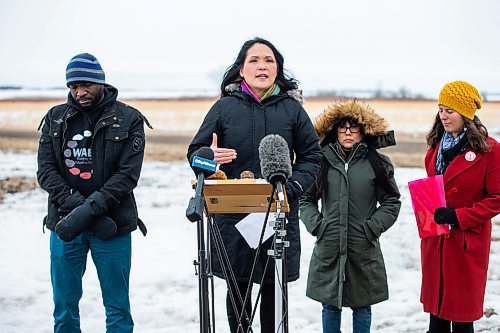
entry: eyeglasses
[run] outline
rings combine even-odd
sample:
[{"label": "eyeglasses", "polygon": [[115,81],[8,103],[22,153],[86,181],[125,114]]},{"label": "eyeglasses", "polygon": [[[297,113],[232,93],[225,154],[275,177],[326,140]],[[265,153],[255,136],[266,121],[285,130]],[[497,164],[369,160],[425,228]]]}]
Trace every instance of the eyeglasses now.
[{"label": "eyeglasses", "polygon": [[353,125],[349,126],[341,125],[337,128],[337,132],[342,133],[346,133],[348,129],[351,133],[358,133],[360,130],[360,126],[358,125]]}]

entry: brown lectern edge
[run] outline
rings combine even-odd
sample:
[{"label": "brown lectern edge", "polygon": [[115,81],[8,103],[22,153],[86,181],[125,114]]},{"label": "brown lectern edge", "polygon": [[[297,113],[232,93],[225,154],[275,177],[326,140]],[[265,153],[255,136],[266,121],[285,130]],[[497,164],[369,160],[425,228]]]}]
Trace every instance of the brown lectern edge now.
[{"label": "brown lectern edge", "polygon": [[[265,212],[267,211],[269,196],[271,195],[272,187],[265,179],[232,179],[230,180],[205,180],[204,194],[209,213],[242,213]],[[285,204],[282,208],[282,212],[289,212],[289,207],[285,191]],[[276,205],[274,202],[270,211],[276,211]],[[192,180],[191,184],[196,184],[196,180]]]}]

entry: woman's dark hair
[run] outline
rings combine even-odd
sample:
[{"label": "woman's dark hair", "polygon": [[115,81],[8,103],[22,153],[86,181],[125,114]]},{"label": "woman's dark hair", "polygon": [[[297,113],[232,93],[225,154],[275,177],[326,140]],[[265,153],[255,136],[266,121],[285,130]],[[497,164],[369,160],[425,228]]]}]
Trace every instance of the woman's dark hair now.
[{"label": "woman's dark hair", "polygon": [[[464,125],[467,129],[466,135],[470,146],[477,152],[486,152],[491,150],[491,144],[487,140],[488,136],[488,132],[485,126],[481,122],[479,118],[475,115],[473,120],[462,116],[464,120]],[[429,147],[434,148],[438,146],[442,138],[444,131],[445,133],[444,127],[441,121],[438,112],[437,114],[434,123],[430,131],[426,137],[427,143]]]},{"label": "woman's dark hair", "polygon": [[315,185],[316,190],[314,194],[314,198],[316,201],[320,199],[325,189],[325,186],[329,164],[328,160],[323,155],[323,157],[320,164],[320,169],[314,185]]},{"label": "woman's dark hair", "polygon": [[260,37],[256,37],[256,38],[246,41],[242,46],[234,63],[226,69],[221,85],[221,97],[227,96],[229,94],[225,90],[226,86],[232,83],[239,83],[243,81],[239,73],[240,69],[243,67],[247,54],[248,49],[257,43],[263,44],[269,47],[273,53],[277,63],[277,75],[275,83],[278,84],[283,92],[298,88],[298,82],[287,74],[284,69],[284,58],[272,43]]},{"label": "woman's dark hair", "polygon": [[[393,196],[400,197],[400,193],[395,183],[389,180],[393,178],[394,174],[393,166],[380,155],[374,146],[376,139],[375,137],[369,135],[365,135],[362,141],[367,144],[368,152],[368,159],[375,173],[375,182],[377,183],[389,193]],[[323,156],[320,167],[319,173],[315,183],[316,187],[315,199],[319,200],[324,190],[327,176],[327,171],[329,167],[329,161]],[[326,134],[324,139],[321,143],[322,146],[337,141],[337,128],[342,125],[348,122],[350,125],[359,123],[361,132],[364,135],[364,126],[355,119],[351,118],[343,118],[335,124],[330,132]]]},{"label": "woman's dark hair", "polygon": [[380,153],[372,146],[368,143],[368,159],[374,171],[375,175],[375,182],[379,184],[383,188],[390,194],[393,196],[400,197],[400,193],[395,182],[390,181],[394,176],[394,170],[392,164],[384,159]]}]

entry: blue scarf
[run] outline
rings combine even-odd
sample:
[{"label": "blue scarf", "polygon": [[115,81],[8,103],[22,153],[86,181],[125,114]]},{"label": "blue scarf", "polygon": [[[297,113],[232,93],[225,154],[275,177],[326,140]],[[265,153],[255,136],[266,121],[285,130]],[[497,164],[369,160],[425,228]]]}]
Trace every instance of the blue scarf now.
[{"label": "blue scarf", "polygon": [[463,132],[455,138],[453,138],[452,133],[444,132],[442,137],[438,151],[435,168],[437,175],[444,174],[447,166],[444,161],[443,157],[443,153],[451,149],[457,145],[465,134],[467,129],[465,128]]}]

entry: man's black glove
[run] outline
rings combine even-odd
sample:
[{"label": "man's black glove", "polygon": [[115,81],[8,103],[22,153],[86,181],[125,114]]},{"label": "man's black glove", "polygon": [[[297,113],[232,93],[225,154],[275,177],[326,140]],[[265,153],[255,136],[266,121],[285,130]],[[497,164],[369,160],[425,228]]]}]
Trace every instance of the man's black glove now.
[{"label": "man's black glove", "polygon": [[106,211],[106,203],[102,194],[96,191],[89,196],[82,205],[75,208],[67,215],[56,224],[55,231],[61,240],[68,242],[74,239],[89,227],[92,222],[98,217],[103,215]]},{"label": "man's black glove", "polygon": [[110,239],[116,235],[117,229],[117,225],[112,219],[105,215],[99,217],[91,224],[90,228],[90,232],[94,235],[101,240],[105,241]]},{"label": "man's black glove", "polygon": [[75,208],[85,203],[85,198],[80,192],[76,191],[74,191],[71,195],[67,197],[63,204],[60,206],[59,211],[60,213],[65,214],[69,213],[71,211]]},{"label": "man's black glove", "polygon": [[455,209],[443,207],[438,207],[434,212],[434,221],[438,224],[440,224],[459,225],[458,219],[456,214]]}]

